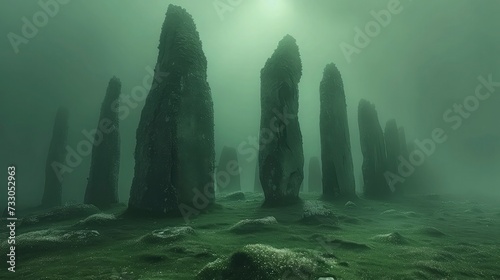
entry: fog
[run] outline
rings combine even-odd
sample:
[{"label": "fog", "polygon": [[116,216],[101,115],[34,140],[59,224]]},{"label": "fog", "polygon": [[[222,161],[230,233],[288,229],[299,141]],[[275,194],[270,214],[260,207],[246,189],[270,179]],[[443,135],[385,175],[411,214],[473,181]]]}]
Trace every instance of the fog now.
[{"label": "fog", "polygon": [[[319,119],[319,86],[325,65],[334,62],[341,71],[345,88],[356,183],[358,191],[362,189],[361,162],[357,111],[359,99],[367,99],[376,105],[382,127],[392,118],[406,128],[408,142],[431,138],[435,129],[440,128],[445,131],[446,141],[438,144],[425,160],[426,168],[431,169],[437,180],[425,189],[438,192],[500,196],[500,128],[499,124],[500,86],[493,86],[491,95],[480,100],[472,98],[481,84],[483,96],[489,92],[484,80],[500,81],[500,57],[497,53],[500,45],[499,2],[494,0],[391,1],[387,0],[355,1],[246,0],[241,1],[87,0],[60,1],[58,10],[28,38],[23,33],[24,19],[34,23],[47,0],[37,1],[0,1],[0,73],[0,158],[2,169],[14,163],[17,170],[17,200],[19,205],[28,206],[39,204],[43,191],[45,165],[55,114],[59,105],[67,106],[70,112],[68,145],[74,149],[86,137],[82,131],[90,131],[96,128],[100,108],[109,79],[115,75],[122,80],[122,95],[129,98],[137,86],[142,86],[145,79],[151,84],[150,73],[155,67],[160,32],[168,4],[182,5],[192,15],[197,26],[208,62],[208,79],[214,100],[216,160],[224,146],[239,147],[243,189],[249,191],[253,189],[257,150],[251,147],[257,143],[260,117],[260,70],[285,34],[293,35],[299,45],[303,66],[303,75],[300,83],[299,118],[303,137],[305,163],[313,156],[320,156]],[[127,202],[133,175],[135,134],[144,100],[128,104],[120,128],[121,138],[120,201]],[[65,177],[63,187],[63,201],[83,201],[91,156],[85,156]],[[365,31],[378,13],[390,9],[398,10],[376,30],[360,46],[358,28]],[[465,103],[470,110],[460,114],[453,105]],[[13,33],[24,38],[23,42],[12,43]],[[0,193],[1,206],[6,204],[6,190]],[[7,182],[6,172],[0,172],[0,182]]]}]

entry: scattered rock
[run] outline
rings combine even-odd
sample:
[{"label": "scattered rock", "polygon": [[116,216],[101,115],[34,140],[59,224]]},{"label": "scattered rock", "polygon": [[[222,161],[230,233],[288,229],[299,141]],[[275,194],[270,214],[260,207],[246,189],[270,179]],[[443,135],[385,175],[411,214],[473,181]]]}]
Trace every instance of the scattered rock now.
[{"label": "scattered rock", "polygon": [[356,208],[357,206],[354,202],[350,201],[348,201],[345,205],[345,207],[350,208]]},{"label": "scattered rock", "polygon": [[240,234],[256,232],[266,230],[270,230],[272,225],[278,224],[277,220],[273,216],[269,216],[264,218],[258,219],[246,219],[242,220],[231,227],[229,230],[231,232]]},{"label": "scattered rock", "polygon": [[140,241],[145,243],[154,244],[169,243],[174,242],[180,240],[189,236],[195,235],[195,232],[193,228],[185,226],[180,227],[171,227],[159,230],[155,230],[148,234],[140,238]]},{"label": "scattered rock", "polygon": [[338,218],[334,215],[333,211],[321,203],[316,201],[305,201],[303,208],[303,214],[301,220],[302,223],[309,224],[331,224],[335,225],[338,224]]},{"label": "scattered rock", "polygon": [[116,216],[113,214],[98,213],[90,216],[78,222],[75,226],[76,227],[91,227],[108,225],[112,221],[116,220]]},{"label": "scattered rock", "polygon": [[278,249],[267,245],[257,244],[253,244],[245,246],[228,257],[224,258],[220,258],[208,264],[200,271],[196,277],[197,280],[211,280],[215,279],[234,280],[253,280],[302,279],[307,280],[328,279],[332,278],[331,269],[335,265],[335,261],[318,256],[318,252],[296,252],[289,249]]},{"label": "scattered rock", "polygon": [[393,233],[377,235],[371,238],[371,240],[384,243],[396,245],[403,245],[408,243],[407,239],[397,232],[393,232]]}]

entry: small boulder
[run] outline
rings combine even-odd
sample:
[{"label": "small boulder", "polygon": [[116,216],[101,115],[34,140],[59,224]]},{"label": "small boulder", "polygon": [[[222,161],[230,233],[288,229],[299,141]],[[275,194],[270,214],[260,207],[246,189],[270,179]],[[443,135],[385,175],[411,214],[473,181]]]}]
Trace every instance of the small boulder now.
[{"label": "small boulder", "polygon": [[262,280],[291,279],[316,280],[321,277],[325,278],[325,275],[332,275],[331,271],[336,264],[334,260],[321,257],[318,252],[298,252],[288,249],[278,249],[267,245],[259,244],[250,244],[235,252],[228,257],[220,258],[206,265],[196,276],[196,280],[211,280],[215,279],[234,280],[253,280],[257,279]]},{"label": "small boulder", "polygon": [[116,216],[113,214],[98,213],[90,216],[84,219],[85,220],[81,220],[74,226],[79,227],[91,227],[108,225],[110,221],[111,222],[116,220]]},{"label": "small boulder", "polygon": [[350,201],[348,201],[345,205],[346,208],[356,208],[357,206],[354,202]]},{"label": "small boulder", "polygon": [[328,208],[324,205],[319,202],[315,201],[305,201],[303,208],[303,212],[301,222],[307,224],[325,224],[338,225],[338,218],[334,214],[332,210]]},{"label": "small boulder", "polygon": [[264,218],[258,219],[246,219],[242,220],[231,227],[229,230],[231,232],[240,234],[249,233],[272,229],[272,225],[274,225],[278,224],[276,218],[272,216],[269,216]]}]

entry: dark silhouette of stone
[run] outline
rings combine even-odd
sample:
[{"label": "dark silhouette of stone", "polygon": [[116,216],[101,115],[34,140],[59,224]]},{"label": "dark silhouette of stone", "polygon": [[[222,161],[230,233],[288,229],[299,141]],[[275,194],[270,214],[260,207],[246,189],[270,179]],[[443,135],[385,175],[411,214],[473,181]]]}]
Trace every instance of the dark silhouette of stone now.
[{"label": "dark silhouette of stone", "polygon": [[216,169],[217,187],[217,192],[222,193],[229,193],[234,192],[241,191],[240,167],[239,164],[236,149],[229,147],[225,146],[222,150],[219,162]]},{"label": "dark silhouette of stone", "polygon": [[304,177],[303,172],[304,159],[303,155],[302,136],[297,116],[298,112],[298,86],[302,73],[302,65],[298,47],[294,38],[287,34],[279,43],[277,48],[271,57],[267,61],[261,72],[261,108],[259,166],[260,179],[265,195],[265,201],[264,205],[269,206],[288,205],[299,201],[299,192]]},{"label": "dark silhouette of stone", "polygon": [[96,130],[96,134],[93,145],[91,163],[89,175],[84,201],[85,204],[92,204],[98,207],[106,207],[112,204],[118,203],[118,183],[120,159],[120,140],[118,111],[113,109],[116,103],[118,104],[121,91],[121,81],[114,76],[109,82],[104,100],[101,107],[100,116]]},{"label": "dark silhouette of stone", "polygon": [[161,33],[158,58],[153,83],[142,112],[137,134],[134,177],[131,189],[129,203],[129,212],[148,212],[162,215],[177,216],[200,212],[214,203],[214,128],[213,105],[210,88],[207,79],[207,61],[202,49],[202,45],[192,17],[181,7],[170,5],[168,9]]},{"label": "dark silhouette of stone", "polygon": [[320,85],[320,121],[321,149],[323,197],[327,199],[347,198],[351,198],[355,196],[355,184],[348,123],[345,93],[343,83],[340,72],[332,62],[326,66],[324,70],[323,78]]},{"label": "dark silhouette of stone", "polygon": [[384,174],[387,170],[387,160],[384,136],[379,121],[377,112],[374,105],[365,100],[361,100],[358,109],[358,118],[361,148],[363,156],[363,162],[362,169],[364,185],[363,188],[365,197],[373,199],[384,199],[389,197],[391,193],[389,186],[385,179]]},{"label": "dark silhouette of stone", "polygon": [[314,193],[322,193],[322,182],[321,171],[320,162],[318,157],[311,157],[309,163],[308,184],[308,191]]},{"label": "dark silhouette of stone", "polygon": [[68,132],[68,118],[69,114],[67,109],[63,107],[60,107],[57,112],[54,123],[53,132],[45,167],[45,186],[41,206],[45,208],[48,208],[62,205],[62,189],[63,177],[65,166],[65,160],[67,152],[66,148]]}]

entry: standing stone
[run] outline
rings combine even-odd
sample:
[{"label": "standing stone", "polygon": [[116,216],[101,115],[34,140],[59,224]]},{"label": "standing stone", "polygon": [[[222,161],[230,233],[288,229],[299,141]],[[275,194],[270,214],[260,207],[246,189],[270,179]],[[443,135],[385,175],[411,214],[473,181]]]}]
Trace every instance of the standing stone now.
[{"label": "standing stone", "polygon": [[311,157],[309,163],[308,185],[308,191],[311,193],[322,193],[322,182],[321,171],[320,162],[318,157]]},{"label": "standing stone", "polygon": [[298,86],[302,73],[302,65],[298,47],[294,38],[287,34],[279,43],[277,48],[271,57],[267,61],[261,72],[261,107],[259,169],[260,179],[265,195],[265,205],[269,206],[288,205],[299,201],[299,192],[304,176],[303,171],[304,159],[303,155],[302,136],[298,120]]},{"label": "standing stone", "polygon": [[192,17],[181,7],[170,5],[162,29],[159,47],[159,53],[152,86],[144,106],[136,136],[135,167],[129,202],[129,210],[176,216],[200,212],[214,203],[214,184],[213,179],[215,153],[214,148],[214,126],[213,105],[210,88],[207,79],[207,61],[202,49],[202,45]]},{"label": "standing stone", "polygon": [[240,167],[238,161],[237,152],[235,148],[225,146],[222,150],[219,162],[217,166],[216,172],[217,176],[217,192],[222,193],[234,192],[241,191]]},{"label": "standing stone", "polygon": [[66,149],[68,132],[68,111],[65,107],[60,107],[57,112],[54,123],[53,132],[45,167],[45,183],[44,192],[42,200],[42,207],[48,208],[62,205],[62,191],[63,175],[65,172],[65,162],[67,151]]},{"label": "standing stone", "polygon": [[98,207],[106,207],[112,204],[118,203],[118,182],[120,159],[120,141],[118,112],[112,108],[118,104],[121,91],[121,81],[114,76],[109,82],[104,100],[101,107],[100,116],[96,131],[92,153],[90,171],[84,201],[87,204],[92,204]]},{"label": "standing stone", "polygon": [[362,169],[364,184],[364,196],[373,199],[383,199],[389,197],[391,193],[389,186],[385,179],[384,174],[387,169],[386,161],[387,161],[384,137],[378,118],[378,115],[374,105],[365,100],[361,100],[358,109],[358,118],[361,148],[363,156],[363,162]]},{"label": "standing stone", "polygon": [[320,121],[321,149],[323,197],[327,199],[347,198],[351,198],[355,196],[355,185],[352,156],[351,153],[350,136],[347,115],[347,109],[346,100],[342,78],[338,68],[332,63],[326,66],[324,70],[323,78],[320,85]]}]

